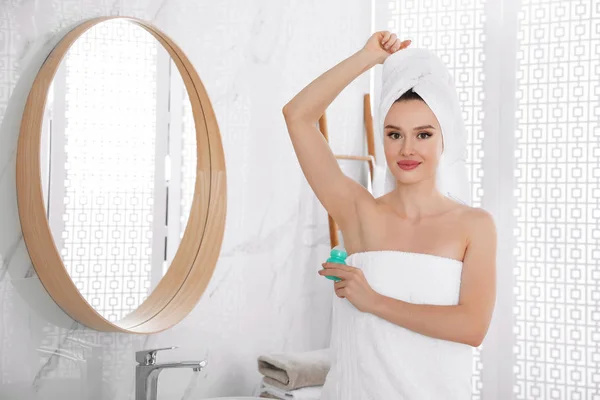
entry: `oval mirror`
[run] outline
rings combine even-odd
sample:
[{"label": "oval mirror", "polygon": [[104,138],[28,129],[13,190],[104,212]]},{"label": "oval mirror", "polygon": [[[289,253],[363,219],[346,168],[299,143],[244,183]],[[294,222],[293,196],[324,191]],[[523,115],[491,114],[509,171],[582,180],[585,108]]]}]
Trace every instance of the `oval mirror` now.
[{"label": "oval mirror", "polygon": [[19,210],[26,245],[41,281],[57,303],[73,318],[94,329],[147,333],[166,329],[181,320],[198,301],[214,269],[223,235],[225,211],[225,171],[222,147],[214,113],[204,87],[190,63],[178,47],[160,31],[142,21],[118,17],[96,19],[85,22],[66,35],[54,49],[40,70],[28,98],[19,139],[17,174]]}]

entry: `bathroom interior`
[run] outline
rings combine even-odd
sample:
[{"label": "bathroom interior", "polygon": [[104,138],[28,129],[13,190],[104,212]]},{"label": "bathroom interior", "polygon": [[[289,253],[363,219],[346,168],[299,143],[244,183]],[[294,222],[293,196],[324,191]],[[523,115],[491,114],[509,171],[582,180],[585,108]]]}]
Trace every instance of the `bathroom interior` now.
[{"label": "bathroom interior", "polygon": [[[281,110],[292,97],[317,76],[363,46],[373,32],[387,29],[440,56],[455,78],[468,135],[468,167],[474,205],[492,213],[498,230],[497,299],[492,322],[483,345],[473,349],[473,400],[600,399],[600,1],[486,0],[351,0],[309,1],[253,0],[3,0],[0,9],[0,400],[84,399],[89,400],[181,400],[258,398],[265,393],[263,361],[273,355],[311,355],[321,369],[331,334],[332,282],[316,274],[334,246],[343,239],[308,185],[296,159]],[[380,82],[379,67],[360,76],[333,102],[319,124],[345,173],[375,193],[384,163],[382,142],[373,136]],[[299,386],[269,393],[271,398],[319,399]]]}]

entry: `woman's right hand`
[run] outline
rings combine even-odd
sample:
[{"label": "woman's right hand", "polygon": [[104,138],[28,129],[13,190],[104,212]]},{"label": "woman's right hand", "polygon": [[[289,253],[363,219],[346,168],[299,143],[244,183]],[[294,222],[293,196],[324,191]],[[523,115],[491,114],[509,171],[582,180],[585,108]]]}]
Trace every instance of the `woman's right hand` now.
[{"label": "woman's right hand", "polygon": [[378,64],[382,64],[390,55],[409,46],[412,40],[407,40],[401,41],[396,35],[391,33],[388,31],[381,31],[373,34],[368,40],[363,49],[366,53],[372,54]]}]

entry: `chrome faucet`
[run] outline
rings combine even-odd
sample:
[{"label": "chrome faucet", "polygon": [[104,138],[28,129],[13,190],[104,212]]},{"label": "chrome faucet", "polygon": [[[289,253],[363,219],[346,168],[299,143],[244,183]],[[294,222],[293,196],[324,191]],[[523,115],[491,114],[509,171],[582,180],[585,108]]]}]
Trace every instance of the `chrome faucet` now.
[{"label": "chrome faucet", "polygon": [[137,363],[136,370],[136,393],[135,400],[157,400],[157,390],[158,376],[163,369],[176,368],[190,368],[197,372],[201,371],[207,364],[206,360],[195,362],[191,361],[160,364],[156,364],[156,356],[158,351],[174,349],[178,347],[160,348],[162,349],[145,350],[136,352],[136,359]]}]

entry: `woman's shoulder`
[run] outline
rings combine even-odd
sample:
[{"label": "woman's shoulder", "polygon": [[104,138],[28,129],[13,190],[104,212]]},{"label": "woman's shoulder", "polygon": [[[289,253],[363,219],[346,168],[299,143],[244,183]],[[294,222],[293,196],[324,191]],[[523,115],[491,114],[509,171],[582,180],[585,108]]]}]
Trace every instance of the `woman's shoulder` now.
[{"label": "woman's shoulder", "polygon": [[488,222],[487,223],[493,222],[493,218],[492,214],[488,211],[482,208],[478,207],[474,207],[466,205],[461,205],[460,210],[464,217],[469,217],[466,219],[474,223]]},{"label": "woman's shoulder", "polygon": [[464,223],[469,236],[472,237],[477,235],[496,236],[496,227],[494,219],[490,212],[480,207],[473,207],[466,205],[461,205],[461,219]]}]

